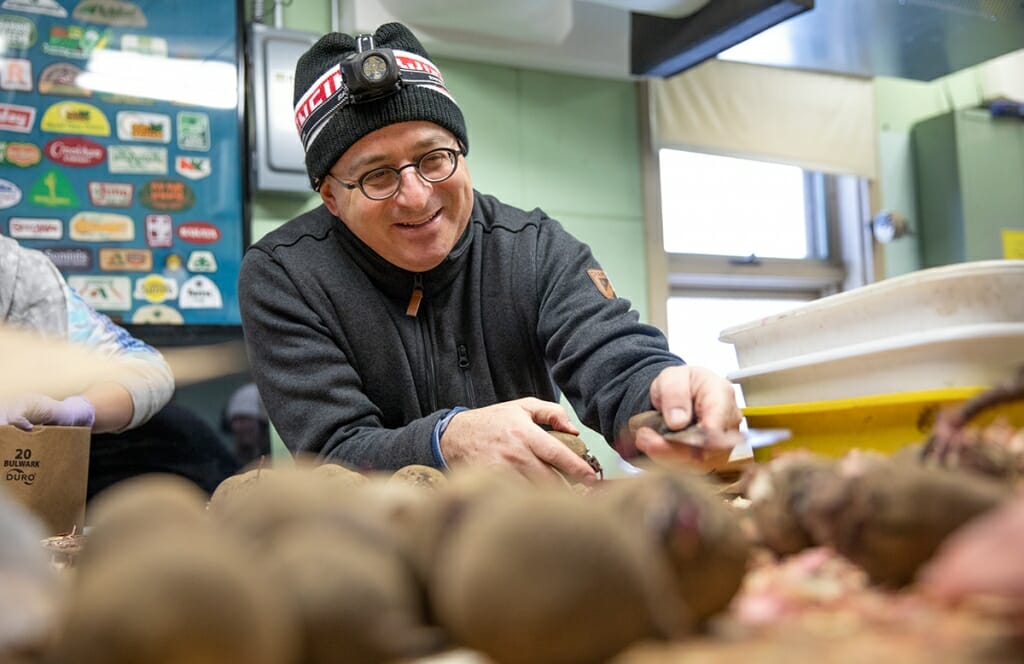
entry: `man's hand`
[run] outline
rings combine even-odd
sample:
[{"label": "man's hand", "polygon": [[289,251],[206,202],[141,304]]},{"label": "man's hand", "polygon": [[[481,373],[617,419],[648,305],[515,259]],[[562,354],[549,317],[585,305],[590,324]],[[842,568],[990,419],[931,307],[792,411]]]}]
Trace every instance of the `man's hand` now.
[{"label": "man's hand", "polygon": [[451,420],[441,440],[442,452],[450,465],[497,465],[509,467],[535,482],[562,481],[554,469],[560,471],[573,480],[590,484],[597,479],[595,472],[586,462],[538,425],[545,425],[556,431],[578,434],[564,408],[559,404],[530,397],[457,413]]},{"label": "man's hand", "polygon": [[80,396],[73,396],[59,401],[40,394],[28,394],[0,402],[0,426],[9,424],[26,431],[31,431],[34,424],[66,426],[83,426],[92,427],[95,420],[95,411],[93,405],[86,399]]},{"label": "man's hand", "polygon": [[[738,428],[743,417],[736,403],[734,387],[730,382],[706,368],[684,365],[665,369],[652,382],[650,392],[652,403],[657,410],[661,412],[666,425],[672,430],[680,430],[695,422],[707,431],[725,431]],[[653,429],[645,427],[636,431],[635,442],[636,448],[658,463],[695,465],[710,468],[722,466],[728,461],[731,449],[703,448],[672,443],[656,433]]]}]

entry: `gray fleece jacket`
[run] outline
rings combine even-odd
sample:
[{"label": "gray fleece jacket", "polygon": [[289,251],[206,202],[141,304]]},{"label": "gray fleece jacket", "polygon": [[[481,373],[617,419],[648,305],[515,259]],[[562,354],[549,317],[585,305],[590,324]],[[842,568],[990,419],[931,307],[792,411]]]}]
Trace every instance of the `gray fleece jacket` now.
[{"label": "gray fleece jacket", "polygon": [[[389,264],[357,238],[323,206],[297,217],[252,245],[243,259],[239,281],[240,307],[251,367],[272,422],[292,452],[308,452],[364,470],[388,470],[414,463],[437,466],[440,462],[430,446],[435,425],[453,406],[480,407],[527,396],[557,401],[562,390],[585,425],[601,433],[610,442],[632,414],[650,408],[649,385],[661,369],[684,362],[669,351],[663,333],[641,322],[627,300],[616,297],[589,248],[540,211],[525,212],[475,191],[475,202],[468,228],[446,260],[428,273],[411,273]],[[406,312],[415,288],[422,289],[423,298],[415,317]]]}]

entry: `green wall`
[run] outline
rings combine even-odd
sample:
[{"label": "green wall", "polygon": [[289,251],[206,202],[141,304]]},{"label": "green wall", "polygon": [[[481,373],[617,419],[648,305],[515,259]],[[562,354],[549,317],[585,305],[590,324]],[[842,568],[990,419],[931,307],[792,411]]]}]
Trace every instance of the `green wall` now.
[{"label": "green wall", "polygon": [[[639,137],[638,86],[631,82],[555,74],[438,58],[434,58],[466,118],[470,147],[467,161],[477,190],[495,195],[507,203],[527,209],[541,208],[589,246],[608,273],[618,294],[630,300],[644,320],[648,320],[645,246]],[[319,198],[258,194],[253,197],[252,237],[256,239],[301,212],[319,204]],[[330,29],[329,3],[305,1],[285,7],[284,28],[320,33]],[[595,433],[586,431],[583,437],[608,470],[614,468],[615,456]]]}]

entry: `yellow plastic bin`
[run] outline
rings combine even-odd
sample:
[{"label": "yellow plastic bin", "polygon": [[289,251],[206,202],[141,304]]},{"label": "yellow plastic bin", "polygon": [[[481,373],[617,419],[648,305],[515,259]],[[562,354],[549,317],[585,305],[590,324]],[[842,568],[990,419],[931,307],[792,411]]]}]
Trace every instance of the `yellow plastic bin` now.
[{"label": "yellow plastic bin", "polygon": [[[838,457],[853,449],[861,449],[891,453],[905,446],[922,442],[929,436],[936,414],[941,408],[957,406],[988,387],[957,387],[932,390],[895,393],[835,400],[747,407],[743,411],[749,426],[753,428],[786,428],[793,433],[789,440],[754,450],[755,461],[766,461],[780,454],[800,449],[831,457]],[[1024,400],[998,406],[980,415],[972,424],[983,425],[991,422],[997,417],[1005,417],[1012,425],[1024,428]]]}]

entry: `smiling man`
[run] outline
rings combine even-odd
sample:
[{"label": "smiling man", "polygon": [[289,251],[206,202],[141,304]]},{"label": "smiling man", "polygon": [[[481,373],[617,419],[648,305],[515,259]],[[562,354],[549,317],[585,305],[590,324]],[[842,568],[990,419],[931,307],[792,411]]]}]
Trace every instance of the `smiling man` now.
[{"label": "smiling man", "polygon": [[[618,297],[590,249],[539,210],[525,212],[474,190],[466,157],[469,147],[464,117],[436,67],[408,28],[391,22],[370,35],[327,34],[298,61],[295,80],[296,123],[305,151],[308,177],[324,203],[264,237],[246,252],[239,280],[240,305],[253,373],[272,421],[288,447],[362,470],[390,470],[416,463],[443,468],[456,465],[507,465],[536,482],[556,478],[555,469],[579,481],[592,481],[594,470],[544,429],[578,433],[558,399],[562,390],[584,423],[612,441],[633,414],[656,407],[671,427],[680,428],[694,420],[711,429],[735,428],[741,419],[730,383],[707,370],[689,366],[669,351],[663,333],[639,322],[628,301]],[[672,458],[676,452],[661,436],[646,428],[636,435],[636,448],[656,459]]]}]

